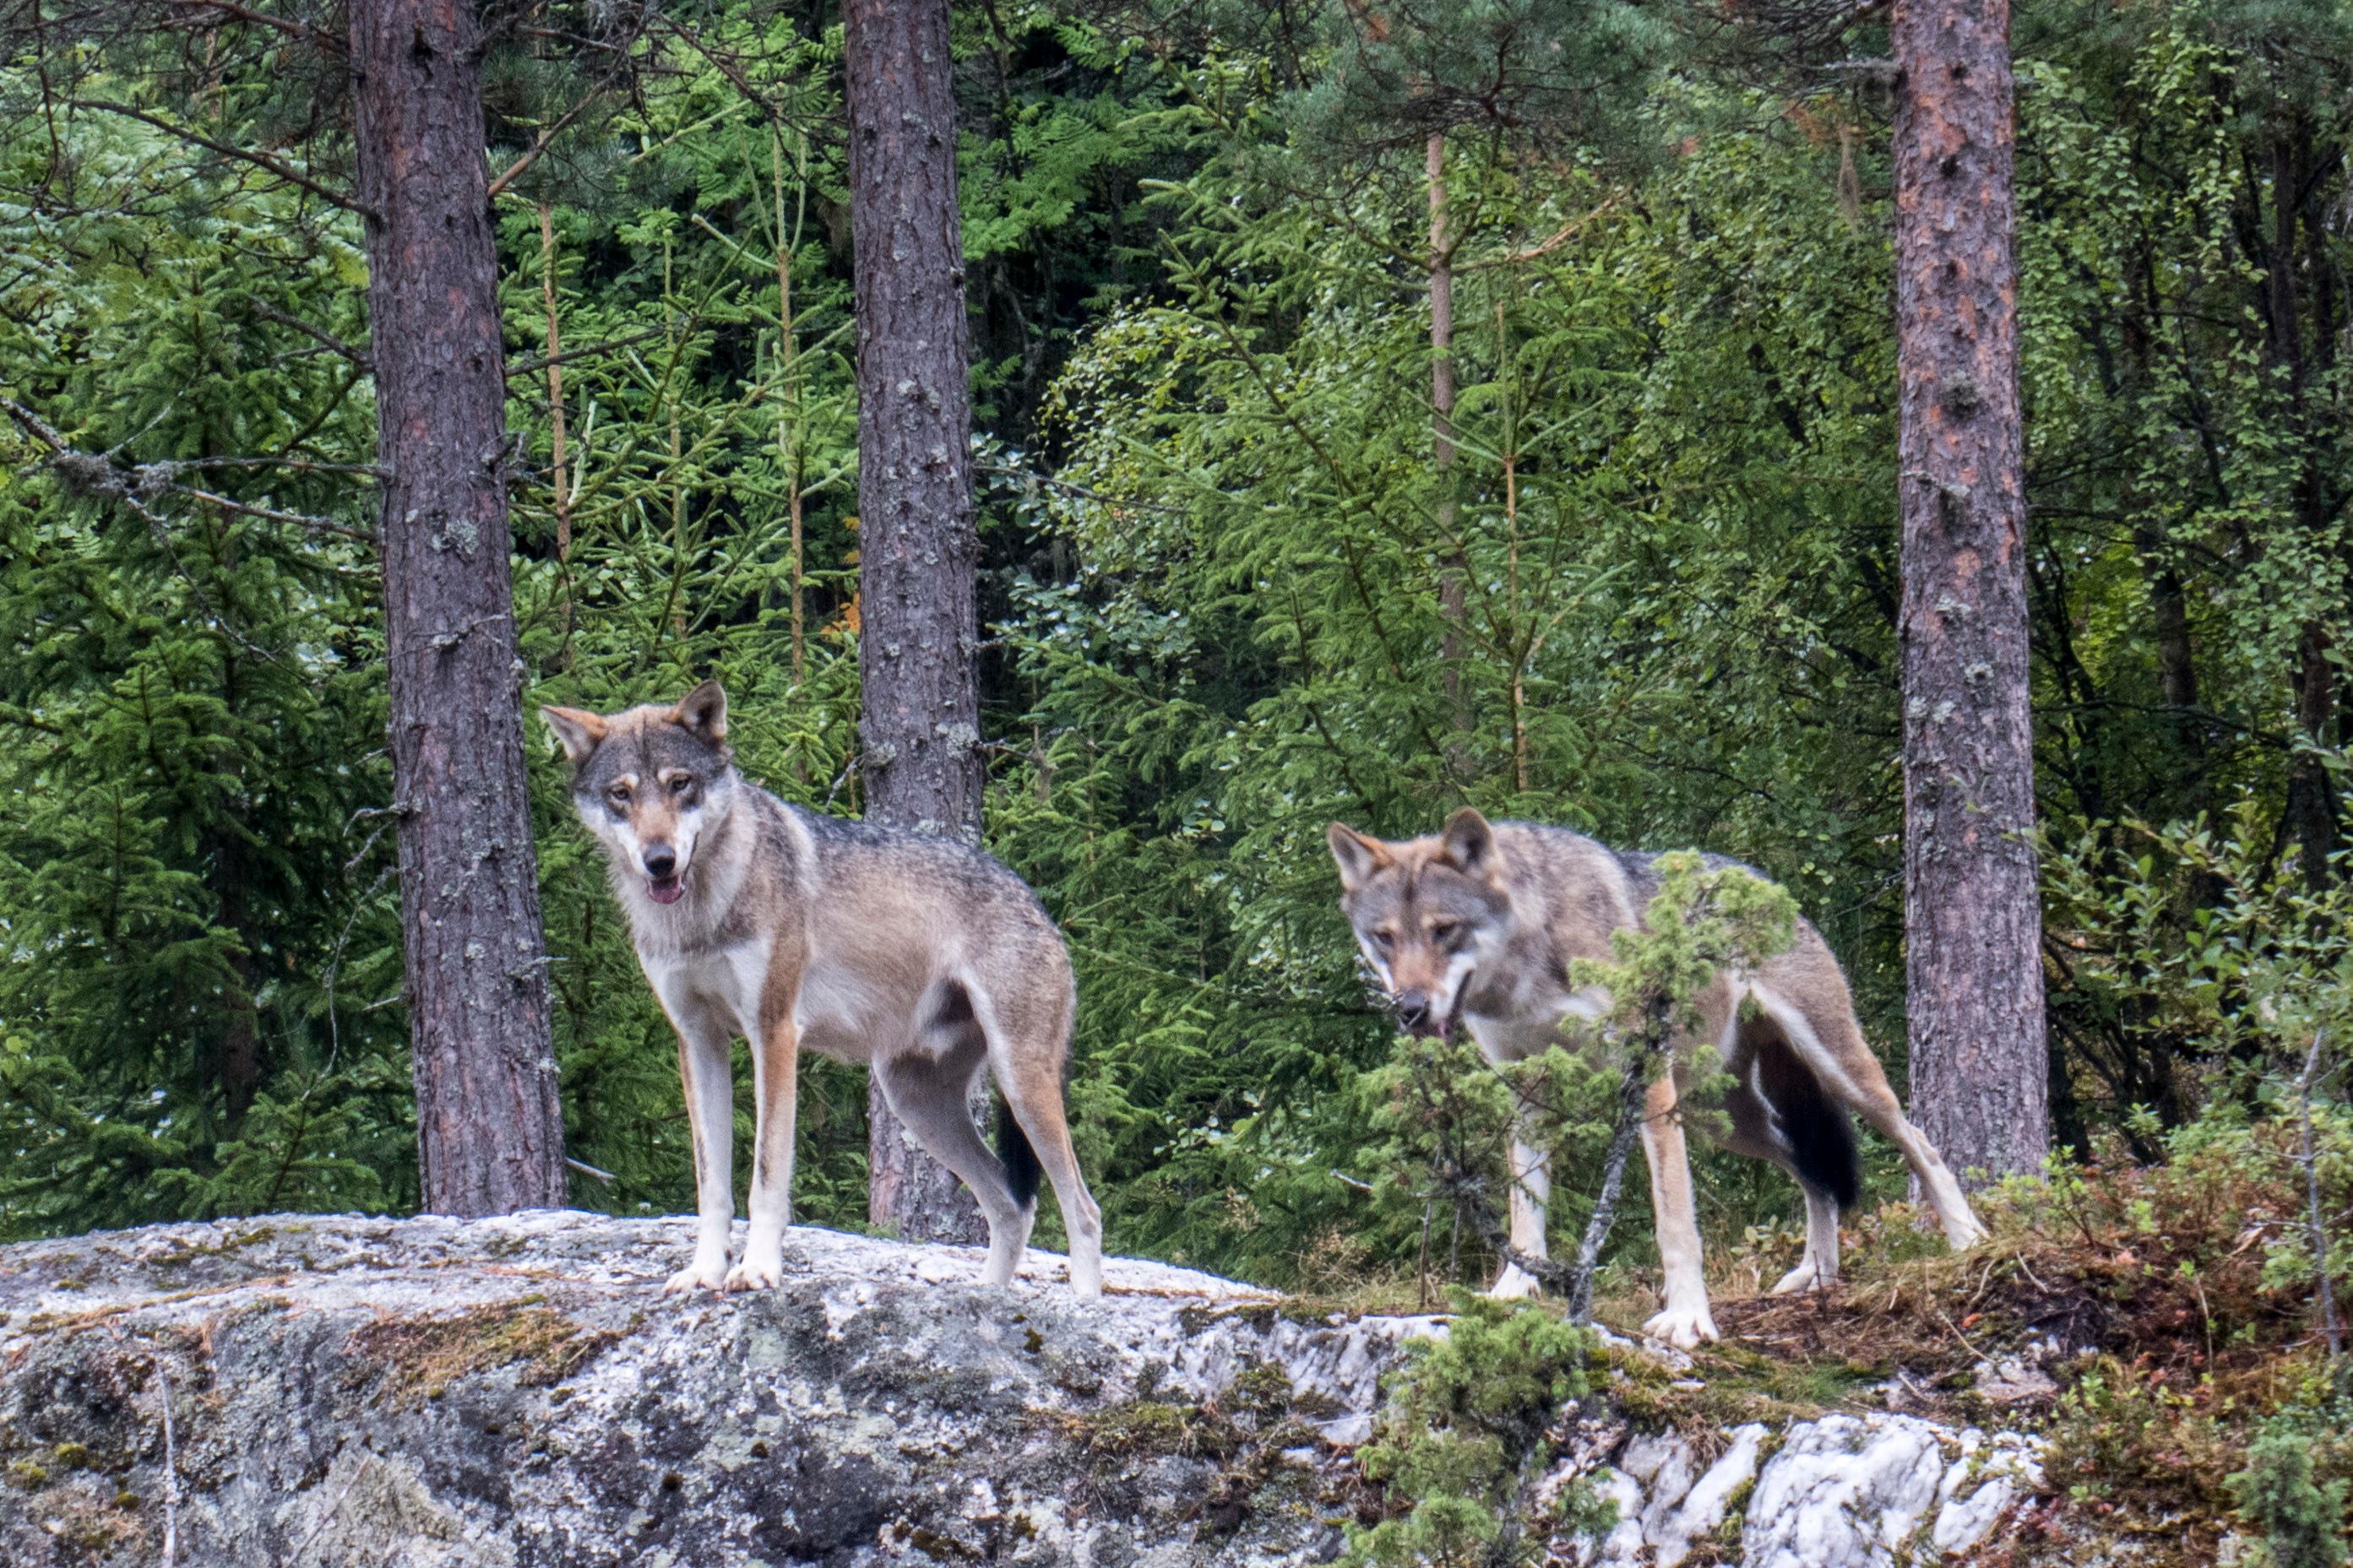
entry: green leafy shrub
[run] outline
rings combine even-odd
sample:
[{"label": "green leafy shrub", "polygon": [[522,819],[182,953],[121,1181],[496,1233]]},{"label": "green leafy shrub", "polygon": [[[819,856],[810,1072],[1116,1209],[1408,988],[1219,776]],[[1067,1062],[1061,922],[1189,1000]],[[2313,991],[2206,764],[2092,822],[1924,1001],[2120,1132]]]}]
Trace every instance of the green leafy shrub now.
[{"label": "green leafy shrub", "polygon": [[2348,1498],[2353,1483],[2343,1472],[2326,1479],[2322,1467],[2332,1455],[2341,1468],[2347,1457],[2343,1419],[2349,1410],[2340,1401],[2334,1427],[2316,1422],[2309,1411],[2289,1411],[2263,1422],[2247,1453],[2247,1467],[2229,1477],[2225,1486],[2242,1517],[2262,1534],[2253,1561],[2271,1568],[2338,1568],[2348,1561]]},{"label": "green leafy shrub", "polygon": [[[1458,1289],[1446,1338],[1409,1342],[1404,1365],[1391,1375],[1376,1437],[1360,1455],[1365,1475],[1381,1486],[1393,1517],[1350,1531],[1347,1562],[1367,1568],[1453,1568],[1524,1560],[1532,1554],[1519,1535],[1551,1451],[1546,1439],[1565,1404],[1587,1392],[1585,1367],[1598,1342],[1544,1306],[1495,1301]],[[1580,1496],[1562,1501],[1563,1511],[1578,1510],[1578,1523],[1606,1523]]]}]

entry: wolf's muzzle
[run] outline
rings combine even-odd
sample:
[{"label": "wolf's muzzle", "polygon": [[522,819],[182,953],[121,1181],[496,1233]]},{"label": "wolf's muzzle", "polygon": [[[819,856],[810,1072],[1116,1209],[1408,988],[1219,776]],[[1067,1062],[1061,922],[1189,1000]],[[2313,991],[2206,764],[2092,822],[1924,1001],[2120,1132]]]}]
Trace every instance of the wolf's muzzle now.
[{"label": "wolf's muzzle", "polygon": [[683,879],[675,852],[665,843],[648,846],[642,852],[641,860],[648,878],[648,894],[657,902],[666,904],[676,901],[683,893]]},{"label": "wolf's muzzle", "polygon": [[1409,1034],[1418,1037],[1436,1038],[1443,1036],[1447,1020],[1438,1012],[1429,993],[1419,990],[1409,990],[1397,994],[1393,999],[1398,1024]]}]

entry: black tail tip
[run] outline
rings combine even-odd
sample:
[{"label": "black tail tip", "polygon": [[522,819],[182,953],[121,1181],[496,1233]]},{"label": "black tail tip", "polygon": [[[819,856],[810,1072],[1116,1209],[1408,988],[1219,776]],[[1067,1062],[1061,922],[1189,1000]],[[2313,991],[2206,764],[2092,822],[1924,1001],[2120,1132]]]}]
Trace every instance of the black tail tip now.
[{"label": "black tail tip", "polygon": [[1000,1101],[997,1111],[997,1148],[1011,1194],[1017,1205],[1026,1209],[1034,1203],[1040,1185],[1041,1167],[1032,1145],[1008,1104]]},{"label": "black tail tip", "polygon": [[1808,1108],[1810,1113],[1794,1117],[1784,1127],[1791,1145],[1791,1161],[1801,1181],[1832,1196],[1841,1210],[1852,1209],[1860,1201],[1862,1183],[1861,1153],[1853,1128],[1845,1110],[1831,1103]]}]

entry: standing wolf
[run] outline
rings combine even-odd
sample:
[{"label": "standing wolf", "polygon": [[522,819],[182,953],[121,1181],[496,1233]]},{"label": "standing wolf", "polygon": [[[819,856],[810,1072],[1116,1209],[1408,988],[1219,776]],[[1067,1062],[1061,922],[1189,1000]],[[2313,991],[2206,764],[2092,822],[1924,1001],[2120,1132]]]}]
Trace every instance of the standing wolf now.
[{"label": "standing wolf", "polygon": [[[570,760],[575,811],[600,840],[643,969],[676,1031],[693,1144],[700,1223],[694,1258],[665,1288],[754,1289],[780,1284],[792,1173],[797,1053],[803,1046],[840,1060],[871,1064],[893,1110],[923,1147],[971,1188],[989,1225],[986,1283],[1009,1283],[1027,1247],[1041,1164],[1059,1199],[1071,1239],[1070,1280],[1082,1296],[1101,1293],[1101,1217],[1078,1170],[1065,1120],[1061,1081],[1076,1002],[1071,965],[1059,932],[1027,885],[989,855],[948,839],[834,818],[791,806],[739,776],[726,743],[725,696],[712,680],[671,708],[647,705],[607,717],[561,707],[542,710]],[[747,1238],[742,1259],[727,1268],[733,1213],[731,1039],[740,1033],[750,1046],[756,1111]],[[986,1148],[965,1111],[968,1085],[986,1061],[1003,1093],[998,1158]]]},{"label": "standing wolf", "polygon": [[[1533,1058],[1560,1039],[1564,1021],[1607,1016],[1608,995],[1569,988],[1571,961],[1611,959],[1611,932],[1637,925],[1659,882],[1649,854],[1616,852],[1566,829],[1486,819],[1465,808],[1438,836],[1390,843],[1335,822],[1327,834],[1355,936],[1409,1033],[1441,1037],[1461,1021],[1493,1065]],[[1984,1233],[1936,1151],[1909,1121],[1863,1039],[1841,971],[1820,935],[1800,919],[1793,946],[1748,973],[1720,974],[1698,999],[1704,1039],[1715,1043],[1733,1084],[1727,1094],[1728,1147],[1789,1171],[1805,1193],[1809,1231],[1803,1260],[1775,1287],[1777,1294],[1828,1284],[1838,1277],[1838,1214],[1858,1197],[1861,1166],[1847,1110],[1857,1112],[1902,1151],[1956,1249],[1972,1246]],[[1688,1160],[1672,1071],[1651,1088],[1642,1125],[1664,1280],[1664,1306],[1644,1329],[1683,1349],[1717,1337],[1706,1298]],[[1524,1121],[1512,1151],[1508,1237],[1513,1251],[1544,1259],[1549,1159]],[[1491,1293],[1503,1297],[1532,1294],[1537,1281],[1508,1261]],[[1685,1060],[1689,1040],[1676,1042],[1675,1059]]]}]

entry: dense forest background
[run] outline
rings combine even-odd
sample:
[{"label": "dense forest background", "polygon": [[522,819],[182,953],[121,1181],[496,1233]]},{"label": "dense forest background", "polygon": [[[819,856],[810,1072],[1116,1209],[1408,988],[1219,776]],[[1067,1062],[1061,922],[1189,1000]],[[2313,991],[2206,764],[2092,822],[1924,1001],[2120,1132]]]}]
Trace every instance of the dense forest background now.
[{"label": "dense forest background", "polygon": [[[1358,979],[1322,835],[1330,818],[1404,836],[1465,802],[1633,846],[1725,851],[1784,881],[1848,966],[1868,1030],[1901,1076],[1904,997],[1894,352],[1883,26],[1824,38],[1804,5],[1687,13],[1607,0],[1462,0],[1383,8],[979,1],[954,11],[981,530],[988,842],[1037,887],[1070,938],[1082,995],[1072,1114],[1113,1247],[1314,1289],[1431,1268],[1430,1194],[1393,1176],[1416,1133],[1385,1110],[1396,1042]],[[0,72],[0,1237],[286,1208],[401,1210],[417,1202],[370,476],[375,440],[359,219],[319,189],[340,143],[338,62],[299,26],[254,27],[216,5],[142,28],[29,13]],[[2032,0],[2017,10],[2019,264],[2054,1138],[2081,1158],[2152,1163],[2316,1089],[2332,1183],[2353,1182],[2339,1094],[2306,1051],[2353,1014],[2342,863],[2347,596],[2349,11],[2326,0]],[[507,321],[516,610],[529,700],[605,710],[724,679],[742,765],[788,799],[858,812],[856,421],[839,26],[829,7],[738,0],[691,7],[491,7],[485,74]],[[692,1206],[675,1055],[549,752],[533,769],[563,1101],[576,1203],[634,1214]],[[864,1223],[864,1079],[822,1065],[805,1076],[798,1216]],[[1708,1154],[1701,1221],[1720,1248],[1795,1246],[1796,1190],[1760,1166]],[[1442,426],[1430,384],[1433,233],[1451,274],[1455,403]],[[1577,1226],[1599,1140],[1567,1144],[1556,1225]],[[1489,1266],[1458,1223],[1443,1267],[1467,1280]],[[1873,1146],[1873,1198],[1902,1196],[1900,1163]]]}]

